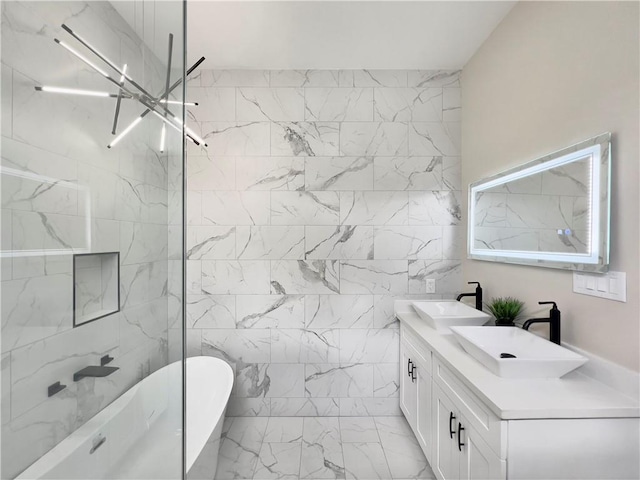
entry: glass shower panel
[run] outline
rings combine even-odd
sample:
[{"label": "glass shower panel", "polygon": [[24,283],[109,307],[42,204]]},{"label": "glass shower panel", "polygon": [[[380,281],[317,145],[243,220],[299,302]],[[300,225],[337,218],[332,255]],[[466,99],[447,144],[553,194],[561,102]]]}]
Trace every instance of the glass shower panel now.
[{"label": "glass shower panel", "polygon": [[113,479],[183,479],[183,138],[180,125],[183,120],[184,33],[182,1],[137,0],[121,2],[91,1],[2,1],[0,191],[1,203],[0,270],[1,338],[1,478]]}]

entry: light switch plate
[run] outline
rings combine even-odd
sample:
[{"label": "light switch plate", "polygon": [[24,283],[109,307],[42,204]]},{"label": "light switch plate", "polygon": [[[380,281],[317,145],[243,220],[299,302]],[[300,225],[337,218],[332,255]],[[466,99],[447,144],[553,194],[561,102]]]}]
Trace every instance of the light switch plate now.
[{"label": "light switch plate", "polygon": [[626,272],[618,272],[610,271],[604,274],[597,274],[581,272],[573,272],[573,292],[622,302],[626,302]]}]

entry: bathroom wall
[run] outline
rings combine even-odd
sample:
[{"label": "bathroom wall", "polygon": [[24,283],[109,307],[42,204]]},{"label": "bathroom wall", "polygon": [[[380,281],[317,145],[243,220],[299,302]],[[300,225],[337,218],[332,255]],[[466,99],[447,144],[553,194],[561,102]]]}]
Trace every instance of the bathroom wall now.
[{"label": "bathroom wall", "polygon": [[[50,94],[34,91],[36,84],[114,91],[110,84],[52,41],[56,37],[85,52],[60,26],[64,22],[88,39],[116,63],[128,63],[128,72],[146,86],[158,91],[164,81],[164,69],[158,60],[140,46],[141,41],[107,2],[2,2],[2,176],[1,303],[2,325],[2,478],[12,478],[138,381],[167,362],[168,293],[168,158],[157,153],[158,122],[143,122],[113,149],[106,149],[111,137],[114,99]],[[73,329],[73,297],[72,252],[105,252],[120,251],[121,312]],[[100,357],[108,353],[116,358],[111,365],[121,368],[108,378],[72,381],[73,372],[90,365],[99,365]],[[123,103],[120,129],[140,114],[141,109],[129,101]],[[47,387],[58,380],[68,388],[47,399]],[[171,139],[173,151],[182,144],[177,135]]]},{"label": "bathroom wall", "polygon": [[536,304],[541,300],[556,300],[562,312],[562,333],[564,341],[636,371],[640,370],[639,277],[639,116],[639,15],[638,2],[519,2],[496,29],[465,67],[462,76],[462,159],[462,179],[464,189],[472,182],[607,131],[612,132],[611,270],[627,272],[627,302],[623,303],[572,293],[572,272],[548,269],[463,260],[464,279],[483,281],[487,296],[514,295],[526,301],[531,315],[546,312]]},{"label": "bathroom wall", "polygon": [[398,330],[392,312],[394,298],[426,298],[426,278],[436,279],[434,298],[449,297],[461,290],[459,115],[459,72],[431,71],[317,71],[205,70],[188,84],[188,99],[200,103],[188,113],[208,143],[208,149],[191,148],[188,153],[187,310],[188,355],[213,355],[226,359],[236,370],[236,381],[228,415],[398,415]]}]

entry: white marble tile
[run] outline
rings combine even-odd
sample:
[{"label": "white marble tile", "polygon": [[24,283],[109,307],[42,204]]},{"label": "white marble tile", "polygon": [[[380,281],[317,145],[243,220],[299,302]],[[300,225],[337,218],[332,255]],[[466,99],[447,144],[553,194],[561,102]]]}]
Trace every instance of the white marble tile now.
[{"label": "white marble tile", "polygon": [[[11,351],[11,414],[14,419],[47,400],[47,386],[59,381],[63,384],[70,385],[70,391],[77,392],[80,385],[75,385],[72,378],[73,373],[99,360],[100,357],[115,349],[118,344],[117,326],[112,325],[113,317],[103,322],[94,322],[72,330],[65,335],[57,335]],[[69,351],[69,345],[74,345],[73,353]],[[112,382],[113,378],[105,378],[106,382]]]},{"label": "white marble tile", "polygon": [[342,226],[305,226],[305,259],[373,259],[373,255],[374,227],[370,226],[340,225]]},{"label": "white marble tile", "polygon": [[189,190],[186,193],[186,208],[187,206],[186,221],[187,225],[202,225],[202,192]]},{"label": "white marble tile", "polygon": [[303,440],[300,473],[300,479],[345,479],[344,461],[343,457],[338,418],[325,418],[311,417],[304,419],[303,430]]},{"label": "white marble tile", "polygon": [[422,300],[428,297],[426,294],[422,295],[409,295],[406,294],[402,295],[374,295],[373,328],[398,328],[398,321],[395,316],[394,309],[394,301],[403,299],[412,300]]},{"label": "white marble tile", "polygon": [[[120,238],[121,264],[123,265],[156,261],[167,257],[167,244],[165,240],[168,235],[168,229],[166,225],[156,225],[125,222],[121,222],[120,229]],[[158,241],[158,239],[163,239],[163,241]]]},{"label": "white marble tile", "polygon": [[374,186],[375,190],[442,190],[443,182],[443,166],[442,157],[437,156],[433,157],[376,157],[374,160]]},{"label": "white marble tile", "polygon": [[408,293],[408,281],[407,264],[406,260],[355,260],[351,261],[341,261],[340,270],[340,294],[397,294]]},{"label": "white marble tile", "polygon": [[271,363],[335,363],[339,361],[339,354],[340,334],[338,330],[319,330],[285,329],[271,329]]},{"label": "white marble tile", "polygon": [[[270,145],[270,122],[202,122],[201,127],[201,137],[204,139],[208,146],[206,150],[210,155],[227,156],[260,156],[269,155]],[[196,149],[197,152],[202,152],[202,149]]]},{"label": "white marble tile", "polygon": [[2,289],[3,302],[0,306],[2,310],[2,351],[6,352],[72,328],[72,292],[73,282],[71,274],[60,274],[28,278],[3,282]]},{"label": "white marble tile", "polygon": [[248,417],[254,417],[258,416],[262,417],[266,416],[270,416],[271,412],[270,405],[271,401],[269,399],[259,398],[236,397],[232,396],[227,405],[226,416],[229,417],[239,416]]},{"label": "white marble tile", "polygon": [[409,221],[409,195],[405,192],[356,191],[352,192],[340,192],[340,223],[343,225],[408,225]]},{"label": "white marble tile", "polygon": [[13,210],[12,217],[12,250],[16,251],[27,250],[58,250],[69,251],[86,249],[90,247],[85,218],[75,216]]},{"label": "white marble tile", "polygon": [[186,257],[189,260],[236,259],[236,228],[232,226],[187,226]]},{"label": "white marble tile", "polygon": [[303,226],[238,226],[236,236],[236,245],[237,257],[240,259],[304,259],[304,250],[305,238]]},{"label": "white marble tile", "polygon": [[339,413],[339,408],[338,399],[332,398],[271,398],[271,416],[278,416],[318,417],[336,417]]},{"label": "white marble tile", "polygon": [[384,259],[441,259],[443,252],[443,238],[442,227],[434,227],[430,226],[420,227],[407,227],[387,226],[385,227],[375,227],[374,256],[375,260]]},{"label": "white marble tile", "polygon": [[420,447],[404,417],[380,417],[376,416],[375,420],[381,440],[384,451],[389,465],[391,476],[397,478],[436,479]]},{"label": "white marble tile", "polygon": [[[263,363],[258,364],[254,363],[248,363],[241,362],[236,365],[236,376],[232,392],[232,396],[252,398],[261,398],[266,396],[271,386],[271,378],[269,372],[269,363]],[[208,351],[203,343],[203,354],[208,354]],[[216,352],[216,356],[219,354]]]},{"label": "white marble tile", "polygon": [[94,166],[78,163],[78,183],[84,189],[79,191],[77,207],[77,213],[81,215],[91,216],[92,219],[108,219],[123,218],[115,211],[118,207],[118,202],[116,197],[122,180],[115,174],[103,169],[98,168]]},{"label": "white marble tile", "polygon": [[373,157],[309,157],[305,159],[305,188],[307,191],[318,190],[373,190],[374,162]]},{"label": "white marble tile", "polygon": [[305,382],[305,364],[285,364],[271,363],[268,368],[268,373],[270,380],[270,385],[265,397],[273,398],[286,398],[288,397],[299,398],[304,396]]},{"label": "white marble tile", "polygon": [[452,191],[428,191],[424,192],[409,192],[409,224],[414,225],[437,226],[450,226],[459,225],[462,219],[461,204],[459,197],[461,193]]},{"label": "white marble tile", "polygon": [[222,88],[214,87],[207,87],[187,86],[187,100],[190,102],[196,102],[198,106],[191,106],[187,107],[187,118],[193,121],[201,122],[208,121],[236,121],[236,107],[235,88],[229,87]]},{"label": "white marble tile", "polygon": [[306,303],[305,324],[307,328],[354,328],[367,329],[373,327],[373,321],[374,301],[372,295],[306,295]]},{"label": "white marble tile", "polygon": [[389,479],[391,476],[382,447],[380,443],[345,443],[343,446],[345,464],[346,479]]},{"label": "white marble tile", "polygon": [[186,273],[185,277],[186,285],[186,290],[187,294],[192,294],[199,295],[203,293],[202,286],[202,262],[198,260],[191,260],[186,262]]},{"label": "white marble tile", "polygon": [[236,88],[236,98],[237,120],[242,121],[288,121],[292,122],[304,120],[305,113],[304,108],[305,103],[304,90],[297,88],[245,88]]},{"label": "white marble tile", "polygon": [[191,329],[196,328],[235,328],[236,324],[236,300],[235,296],[229,295],[187,295],[186,299],[187,305],[186,326]]},{"label": "white marble tile", "polygon": [[408,152],[410,156],[460,156],[460,125],[456,122],[411,122],[408,128]]},{"label": "white marble tile", "polygon": [[271,124],[271,155],[280,156],[331,156],[340,154],[340,147],[339,143],[340,131],[340,124],[336,122],[280,122]]},{"label": "white marble tile", "polygon": [[284,443],[301,442],[303,430],[303,419],[298,417],[271,417],[269,419],[263,442],[268,443]]},{"label": "white marble tile", "polygon": [[271,74],[271,87],[339,87],[339,70],[274,70],[270,72]]},{"label": "white marble tile", "polygon": [[399,402],[397,398],[340,398],[340,416],[375,416],[379,415],[390,416],[400,416],[402,413],[399,407]]},{"label": "white marble tile", "polygon": [[202,193],[202,224],[208,225],[212,224],[221,225],[264,225],[269,224],[269,192],[253,192],[249,191],[245,192],[227,191],[206,191]]},{"label": "white marble tile", "polygon": [[374,419],[369,417],[341,417],[339,420],[342,443],[367,442],[372,442],[376,443],[380,441]]},{"label": "white marble tile", "polygon": [[310,261],[296,260],[271,261],[271,289],[273,294],[337,294],[340,290],[340,276],[337,261],[329,260],[314,260]]},{"label": "white marble tile", "polygon": [[223,427],[222,442],[220,446],[216,479],[248,479],[252,478],[258,459],[261,445],[267,425],[269,419],[262,417],[235,417],[226,419]]},{"label": "white marble tile", "polygon": [[1,380],[0,388],[0,413],[1,425],[7,424],[11,418],[11,357],[10,353],[3,353],[0,357],[0,382]]},{"label": "white marble tile", "polygon": [[1,109],[1,129],[2,136],[11,138],[12,132],[12,104],[13,100],[12,85],[12,79],[13,73],[11,68],[10,68],[3,63],[1,65],[1,79],[0,83],[1,89],[1,95],[0,99]]},{"label": "white marble tile", "polygon": [[221,358],[233,364],[243,364],[268,363],[270,360],[270,352],[269,347],[270,337],[270,333],[268,329],[222,329],[208,330],[206,329],[202,331],[202,342],[203,354]]},{"label": "white marble tile", "polygon": [[306,88],[304,92],[305,104],[305,120],[312,121],[373,121],[373,89],[369,88]]},{"label": "white marble tile", "polygon": [[453,121],[457,122],[461,121],[461,89],[454,87],[447,87],[443,89],[442,114],[442,119],[445,121]]},{"label": "white marble tile", "polygon": [[187,187],[189,191],[214,190],[234,190],[236,187],[236,158],[214,155],[209,156],[203,155],[193,155],[189,154],[187,158]]},{"label": "white marble tile", "polygon": [[269,86],[270,72],[265,70],[240,69],[236,70],[229,69],[221,70],[202,69],[201,72],[201,78],[200,82],[202,87],[209,87],[213,86],[220,87],[265,87]]},{"label": "white marble tile", "polygon": [[393,363],[399,361],[399,334],[397,329],[350,329],[341,331],[340,361],[342,364],[369,363]]},{"label": "white marble tile", "polygon": [[304,159],[297,157],[245,157],[237,159],[237,167],[236,174],[238,190],[302,190],[304,186],[305,173],[304,168]]},{"label": "white marble tile", "polygon": [[216,261],[202,260],[202,292],[209,294],[269,294],[269,262],[257,260],[226,261],[222,260]]},{"label": "white marble tile", "polygon": [[463,226],[448,226],[446,227],[442,227],[443,259],[462,259],[466,254],[466,241],[463,237]]},{"label": "white marble tile", "polygon": [[461,169],[461,161],[460,157],[443,157],[442,166],[442,187],[451,190],[460,191],[462,190]]},{"label": "white marble tile", "polygon": [[271,223],[274,225],[337,225],[340,219],[339,216],[340,209],[339,194],[336,192],[299,192],[275,191],[271,193]]},{"label": "white marble tile", "polygon": [[408,154],[408,132],[406,123],[378,122],[346,122],[341,124],[340,129],[340,151],[342,155],[353,156],[358,156],[362,155],[371,156],[399,156]]},{"label": "white marble tile", "polygon": [[415,121],[442,121],[443,95],[442,88],[428,88],[424,89],[408,88],[374,88],[375,110],[375,116],[374,120],[379,121],[392,122]]},{"label": "white marble tile", "polygon": [[166,298],[161,298],[150,302],[131,307],[116,314],[108,318],[112,329],[116,328],[116,321],[119,326],[119,336],[120,354],[123,355],[134,350],[141,348],[141,345],[151,346],[152,343],[156,346],[166,345],[168,332],[167,331],[168,327],[167,323],[157,321],[157,318],[167,318],[167,305]]},{"label": "white marble tile", "polygon": [[340,70],[339,77],[341,87],[407,87],[407,70]]},{"label": "white marble tile", "polygon": [[377,363],[374,367],[374,396],[385,398],[399,396],[400,372],[399,363]]},{"label": "white marble tile", "polygon": [[369,364],[339,364],[305,364],[305,387],[306,395],[312,398],[323,397],[373,397],[373,365]]},{"label": "white marble tile", "polygon": [[237,328],[302,328],[304,325],[304,311],[305,297],[302,295],[245,295],[238,297],[237,308]]},{"label": "white marble tile", "polygon": [[459,87],[460,70],[410,70],[408,73],[408,87],[415,87],[424,88],[429,87]]},{"label": "white marble tile", "polygon": [[299,473],[301,458],[301,449],[302,447],[300,443],[263,443],[259,453],[259,457],[254,474],[253,479],[258,480],[276,479],[291,480],[295,480],[299,479]]},{"label": "white marble tile", "polygon": [[436,289],[436,294],[453,294],[460,291],[462,287],[462,277],[461,264],[459,260],[409,260],[409,288],[408,293],[419,294],[426,292],[426,279],[435,279]]}]

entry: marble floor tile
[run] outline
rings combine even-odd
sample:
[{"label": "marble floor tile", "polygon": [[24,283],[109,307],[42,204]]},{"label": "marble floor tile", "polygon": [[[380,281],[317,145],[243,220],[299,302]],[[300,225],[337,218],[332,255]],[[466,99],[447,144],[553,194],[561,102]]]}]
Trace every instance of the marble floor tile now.
[{"label": "marble floor tile", "polygon": [[343,448],[345,463],[346,479],[356,479],[360,480],[365,479],[369,480],[376,479],[390,479],[391,475],[381,443],[344,443]]},{"label": "marble floor tile", "polygon": [[288,480],[324,480],[328,479],[385,480],[434,480],[435,476],[404,417],[400,416],[377,417],[367,416],[341,417],[307,417],[227,417],[223,427],[216,480],[240,479],[263,480],[271,479]]},{"label": "marble floor tile", "polygon": [[301,443],[263,443],[253,478],[257,480],[277,479],[282,480],[298,480],[301,460]]},{"label": "marble floor tile", "polygon": [[370,442],[376,443],[380,442],[379,436],[374,419],[370,417],[340,417],[339,419],[342,442],[347,443],[372,443]]},{"label": "marble floor tile", "polygon": [[296,442],[300,443],[302,441],[303,423],[303,418],[299,417],[270,417],[268,423],[263,442],[268,443],[291,443]]}]

